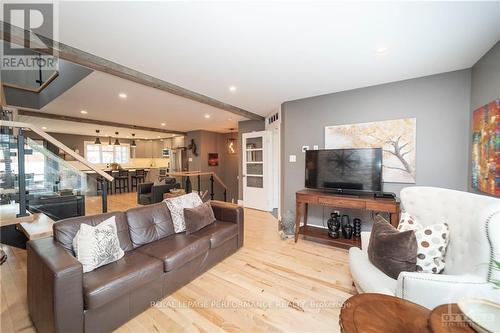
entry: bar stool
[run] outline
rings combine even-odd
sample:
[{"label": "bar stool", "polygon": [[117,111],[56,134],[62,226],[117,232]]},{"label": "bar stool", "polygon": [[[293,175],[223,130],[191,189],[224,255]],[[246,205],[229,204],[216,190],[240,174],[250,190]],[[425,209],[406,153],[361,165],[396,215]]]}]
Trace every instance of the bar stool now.
[{"label": "bar stool", "polygon": [[129,171],[127,170],[123,170],[123,169],[118,171],[118,175],[114,177],[115,185],[115,194],[119,190],[121,194],[123,192],[121,191],[128,192],[129,192]]},{"label": "bar stool", "polygon": [[[97,176],[96,178],[97,184],[97,192],[102,192],[104,184],[105,184],[106,188],[108,194],[111,194],[112,186],[112,185],[111,181],[108,180],[101,176]],[[112,176],[112,174],[110,171],[106,171],[104,172]]]},{"label": "bar stool", "polygon": [[137,188],[137,185],[140,183],[144,183],[145,179],[145,170],[143,169],[137,169],[133,175],[131,177],[131,190],[134,191],[134,187]]}]

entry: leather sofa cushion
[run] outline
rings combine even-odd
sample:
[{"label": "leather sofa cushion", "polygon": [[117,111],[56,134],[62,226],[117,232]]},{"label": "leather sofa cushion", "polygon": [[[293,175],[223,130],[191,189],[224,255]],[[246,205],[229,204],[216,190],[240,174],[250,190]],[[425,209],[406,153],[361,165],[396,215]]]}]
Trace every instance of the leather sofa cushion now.
[{"label": "leather sofa cushion", "polygon": [[192,235],[196,237],[208,237],[210,240],[210,247],[215,248],[219,246],[228,240],[238,235],[238,225],[234,223],[228,222],[217,221],[192,234]]},{"label": "leather sofa cushion", "polygon": [[216,221],[213,211],[211,207],[210,202],[206,202],[194,208],[184,208],[184,214],[186,229],[186,234],[191,234],[207,226]]},{"label": "leather sofa cushion", "polygon": [[117,261],[99,268],[91,272],[83,274],[83,288],[85,309],[90,309],[97,308],[115,299],[128,293],[132,290],[159,278],[163,273],[163,265],[161,261],[134,250],[126,253],[124,257]]},{"label": "leather sofa cushion", "polygon": [[93,226],[95,226],[114,215],[115,218],[118,236],[122,250],[126,252],[132,250],[133,246],[130,235],[125,213],[121,212],[112,212],[103,214],[70,218],[56,222],[53,226],[54,239],[60,244],[70,253],[74,255],[73,248],[72,249],[73,240],[80,228],[80,224],[84,223]]},{"label": "leather sofa cushion", "polygon": [[170,235],[174,234],[174,228],[171,216],[166,204],[162,203],[158,203],[152,205],[130,209],[126,213],[129,229],[130,227],[130,235],[134,248],[156,241]]},{"label": "leather sofa cushion", "polygon": [[210,241],[208,237],[196,237],[182,233],[169,236],[150,244],[145,245],[136,250],[142,253],[161,260],[164,264],[164,271],[167,272],[178,268],[199,256],[208,252],[210,245]]}]

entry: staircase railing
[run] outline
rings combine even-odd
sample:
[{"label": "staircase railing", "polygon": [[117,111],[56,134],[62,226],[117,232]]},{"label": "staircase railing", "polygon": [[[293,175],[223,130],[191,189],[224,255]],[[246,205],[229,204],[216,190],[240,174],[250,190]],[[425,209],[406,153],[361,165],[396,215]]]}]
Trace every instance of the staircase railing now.
[{"label": "staircase railing", "polygon": [[[58,140],[36,126],[32,124],[7,120],[0,120],[0,128],[6,128],[17,129],[17,154],[18,170],[17,174],[19,197],[19,217],[28,215],[27,208],[27,190],[25,164],[25,148],[27,144],[31,151],[34,149],[45,154],[45,158],[57,162],[60,166],[66,170],[75,170],[71,173],[79,172],[81,175],[85,174],[56,155],[48,151],[41,151],[45,148],[37,146],[32,140],[25,138],[25,131],[31,131],[44,140],[71,157],[106,180],[112,181],[113,177],[102,170],[92,163],[87,160]],[[101,191],[102,201],[102,212],[107,212],[107,190],[105,185]],[[56,180],[56,185],[59,183]]]},{"label": "staircase railing", "polygon": [[199,195],[201,192],[201,176],[210,176],[210,194],[211,200],[214,200],[215,194],[214,190],[214,186],[215,180],[223,189],[223,195],[224,201],[227,201],[227,191],[228,189],[226,185],[218,175],[214,172],[190,171],[184,172],[170,172],[168,176],[177,177],[185,177],[185,189],[186,193],[192,193],[192,185],[190,177],[196,177],[197,181],[197,190]]}]

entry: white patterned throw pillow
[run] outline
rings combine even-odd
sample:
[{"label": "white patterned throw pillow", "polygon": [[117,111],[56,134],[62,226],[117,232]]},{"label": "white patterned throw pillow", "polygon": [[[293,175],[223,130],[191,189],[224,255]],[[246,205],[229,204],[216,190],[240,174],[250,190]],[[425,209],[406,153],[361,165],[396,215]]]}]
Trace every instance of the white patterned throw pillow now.
[{"label": "white patterned throw pillow", "polygon": [[73,240],[73,247],[77,260],[82,263],[84,273],[92,271],[99,267],[118,260],[124,256],[124,251],[121,249],[118,237],[115,218],[114,216],[95,226],[96,227],[86,224],[81,224],[79,230]]},{"label": "white patterned throw pillow", "polygon": [[198,194],[194,192],[188,194],[176,197],[165,199],[164,201],[170,211],[172,219],[174,225],[174,229],[176,233],[185,232],[186,228],[184,216],[184,208],[194,208],[204,203],[203,202]]},{"label": "white patterned throw pillow", "polygon": [[449,240],[449,226],[445,223],[441,223],[430,225],[425,227],[416,221],[412,216],[405,212],[406,213],[402,213],[400,222],[397,229],[400,231],[414,230],[417,241],[417,267],[416,272],[439,274],[445,269],[445,259],[446,250]]}]

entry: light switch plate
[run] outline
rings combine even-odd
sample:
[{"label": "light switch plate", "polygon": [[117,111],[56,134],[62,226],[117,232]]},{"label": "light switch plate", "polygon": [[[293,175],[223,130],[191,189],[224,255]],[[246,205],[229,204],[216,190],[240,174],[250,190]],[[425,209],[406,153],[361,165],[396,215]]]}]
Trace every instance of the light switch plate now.
[{"label": "light switch plate", "polygon": [[292,163],[296,162],[296,155],[289,155],[289,162],[293,162]]},{"label": "light switch plate", "polygon": [[188,162],[192,162],[194,160],[191,158],[192,157],[188,158]]},{"label": "light switch plate", "polygon": [[314,145],[313,148],[313,150],[318,150],[319,148],[319,146],[318,145]]},{"label": "light switch plate", "polygon": [[302,152],[307,152],[305,151],[309,150],[309,146],[302,146]]}]

